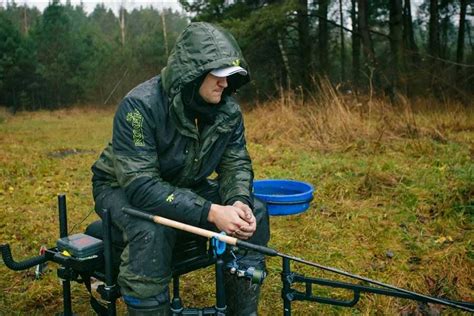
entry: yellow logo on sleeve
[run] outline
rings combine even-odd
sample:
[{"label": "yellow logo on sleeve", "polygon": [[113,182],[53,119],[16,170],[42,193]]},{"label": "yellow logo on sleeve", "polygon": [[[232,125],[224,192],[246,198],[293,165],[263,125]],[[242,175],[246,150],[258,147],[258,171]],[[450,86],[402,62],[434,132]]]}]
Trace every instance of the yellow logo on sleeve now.
[{"label": "yellow logo on sleeve", "polygon": [[134,109],[134,110],[128,113],[126,117],[126,120],[131,124],[132,128],[132,135],[134,144],[138,147],[142,147],[146,145],[145,144],[143,129],[143,123],[144,119],[141,113],[136,109]]},{"label": "yellow logo on sleeve", "polygon": [[173,202],[175,197],[174,194],[170,194],[166,199],[166,202],[170,203]]}]

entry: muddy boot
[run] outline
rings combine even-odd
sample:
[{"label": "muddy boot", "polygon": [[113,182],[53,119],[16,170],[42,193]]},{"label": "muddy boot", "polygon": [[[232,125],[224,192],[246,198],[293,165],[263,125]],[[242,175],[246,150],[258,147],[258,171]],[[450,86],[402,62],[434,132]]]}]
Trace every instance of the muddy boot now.
[{"label": "muddy boot", "polygon": [[226,315],[235,316],[258,316],[258,303],[261,284],[251,284],[250,280],[243,278],[239,278],[226,272],[225,291],[227,308]]},{"label": "muddy boot", "polygon": [[128,296],[123,296],[124,300],[127,305],[128,316],[167,316],[171,315],[170,310],[169,296],[167,292],[159,295],[145,299],[141,299]]}]

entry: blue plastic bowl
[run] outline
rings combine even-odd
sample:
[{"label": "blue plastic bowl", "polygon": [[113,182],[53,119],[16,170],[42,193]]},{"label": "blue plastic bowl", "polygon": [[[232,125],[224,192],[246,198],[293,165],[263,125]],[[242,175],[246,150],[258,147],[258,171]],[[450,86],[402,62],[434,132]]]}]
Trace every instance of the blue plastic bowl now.
[{"label": "blue plastic bowl", "polygon": [[313,198],[314,189],[312,185],[305,182],[291,180],[270,179],[266,180],[254,180],[254,195],[267,203],[269,214],[274,216],[289,215],[301,213],[305,211],[309,208],[309,204]]}]

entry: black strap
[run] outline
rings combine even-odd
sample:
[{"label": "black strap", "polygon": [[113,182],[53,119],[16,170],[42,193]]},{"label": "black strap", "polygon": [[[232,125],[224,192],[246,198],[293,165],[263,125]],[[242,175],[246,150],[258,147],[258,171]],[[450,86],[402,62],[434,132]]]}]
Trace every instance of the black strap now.
[{"label": "black strap", "polygon": [[82,273],[81,276],[88,291],[90,295],[90,304],[93,309],[98,315],[103,316],[107,316],[108,314],[108,309],[102,304],[98,302],[96,298],[92,295],[91,284],[90,280],[91,276],[88,274]]}]

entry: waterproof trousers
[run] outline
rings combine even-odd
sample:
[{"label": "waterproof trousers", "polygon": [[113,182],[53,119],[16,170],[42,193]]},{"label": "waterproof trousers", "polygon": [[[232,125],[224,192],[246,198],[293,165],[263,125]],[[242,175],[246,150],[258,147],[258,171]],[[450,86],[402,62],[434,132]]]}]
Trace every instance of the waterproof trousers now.
[{"label": "waterproof trousers", "polygon": [[[177,236],[180,232],[174,229],[130,216],[122,211],[122,207],[131,207],[123,190],[117,187],[113,188],[104,183],[93,182],[93,191],[96,212],[100,215],[103,209],[109,210],[114,225],[122,231],[126,246],[121,256],[121,262],[118,280],[122,295],[143,299],[160,296],[168,292],[168,285],[172,276],[171,258],[173,249]],[[239,306],[240,302],[236,302],[237,297],[248,296],[244,293],[234,293],[238,288],[256,297],[246,299],[254,302],[256,307],[258,296],[258,287],[250,285],[249,281],[226,274],[226,291],[230,314],[238,314],[231,311]],[[255,198],[253,211],[257,221],[257,230],[248,242],[266,246],[270,237],[268,213],[265,204]],[[221,204],[217,183],[212,181],[206,181],[191,190],[214,203]],[[258,269],[265,269],[264,255],[249,251],[238,263],[244,267],[254,267]],[[216,230],[215,226],[208,223],[208,227],[203,228]]]}]

